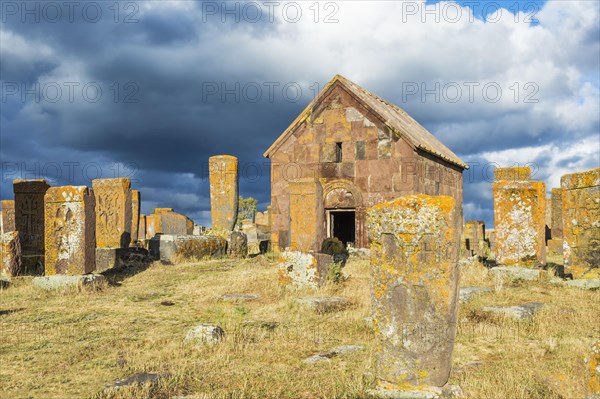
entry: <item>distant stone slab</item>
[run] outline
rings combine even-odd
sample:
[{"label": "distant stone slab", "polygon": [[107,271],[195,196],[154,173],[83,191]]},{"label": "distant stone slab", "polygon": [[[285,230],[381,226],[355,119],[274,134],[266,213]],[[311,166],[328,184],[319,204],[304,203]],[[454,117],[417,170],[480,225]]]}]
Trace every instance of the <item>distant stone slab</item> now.
[{"label": "distant stone slab", "polygon": [[255,300],[260,299],[261,296],[257,294],[225,294],[218,298],[222,301],[227,302],[240,302],[251,301]]},{"label": "distant stone slab", "polygon": [[495,276],[512,278],[513,279],[518,279],[530,281],[538,280],[540,278],[540,274],[545,271],[540,269],[536,269],[528,268],[513,266],[501,266],[490,269],[490,273]]},{"label": "distant stone slab", "polygon": [[485,307],[480,310],[487,312],[504,315],[518,319],[523,319],[532,317],[544,304],[539,302],[531,302],[525,304],[507,307]]},{"label": "distant stone slab", "polygon": [[159,374],[157,373],[137,373],[123,379],[118,380],[111,384],[106,386],[105,388],[115,388],[117,389],[135,385],[141,385],[147,383],[156,383],[162,379],[168,378],[172,375],[168,373]]},{"label": "distant stone slab", "polygon": [[600,279],[583,279],[565,280],[558,278],[554,278],[549,281],[553,284],[561,285],[576,288],[584,289],[589,290],[593,290],[600,289]]},{"label": "distant stone slab", "polygon": [[459,299],[460,303],[465,303],[469,301],[474,295],[481,293],[485,293],[492,292],[492,289],[488,288],[474,287],[467,287],[463,288],[460,288],[459,293]]},{"label": "distant stone slab", "polygon": [[348,305],[348,301],[344,298],[340,297],[304,297],[296,300],[296,302],[302,305],[306,306],[319,313],[326,313],[343,309]]},{"label": "distant stone slab", "polygon": [[303,363],[310,364],[315,364],[330,359],[339,355],[360,351],[364,349],[364,347],[359,345],[344,345],[337,347],[328,352],[313,355],[303,360]]},{"label": "distant stone slab", "polygon": [[71,287],[88,286],[100,285],[106,282],[106,278],[102,275],[96,274],[88,274],[86,275],[64,275],[42,276],[33,278],[32,282],[33,286],[39,288],[47,290],[54,290],[63,289]]},{"label": "distant stone slab", "polygon": [[213,345],[219,342],[223,339],[224,335],[224,330],[220,326],[212,324],[204,324],[193,327],[189,330],[186,335],[184,342],[194,344],[195,346],[208,345]]}]

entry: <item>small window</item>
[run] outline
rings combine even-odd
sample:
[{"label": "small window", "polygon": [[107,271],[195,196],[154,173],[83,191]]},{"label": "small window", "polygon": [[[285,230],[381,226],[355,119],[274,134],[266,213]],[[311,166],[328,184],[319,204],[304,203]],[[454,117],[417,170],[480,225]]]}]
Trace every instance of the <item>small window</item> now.
[{"label": "small window", "polygon": [[336,145],[336,163],[338,163],[342,162],[342,144],[341,142],[337,142]]}]

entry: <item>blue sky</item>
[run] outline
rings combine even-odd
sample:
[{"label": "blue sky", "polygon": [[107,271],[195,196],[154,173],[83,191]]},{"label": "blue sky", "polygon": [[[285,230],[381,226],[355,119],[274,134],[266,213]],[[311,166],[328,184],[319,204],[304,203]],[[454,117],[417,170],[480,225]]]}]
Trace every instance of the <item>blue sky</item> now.
[{"label": "blue sky", "polygon": [[[161,206],[172,207],[205,225],[210,223],[207,171],[208,156],[223,153],[239,156],[241,168],[240,194],[257,197],[263,210],[270,200],[269,167],[262,154],[304,108],[317,90],[339,73],[406,110],[472,167],[465,175],[465,219],[483,219],[490,226],[493,218],[490,177],[494,166],[535,165],[535,178],[545,181],[549,189],[558,186],[561,174],[600,166],[600,110],[599,73],[600,45],[599,2],[574,0],[545,2],[495,2],[508,7],[484,20],[481,15],[488,1],[465,7],[466,2],[318,2],[282,2],[271,10],[264,2],[229,2],[224,10],[219,2],[159,1],[118,2],[81,2],[76,9],[55,9],[43,2],[2,2],[0,40],[2,98],[0,104],[0,156],[2,164],[0,199],[12,198],[12,178],[47,178],[53,185],[90,184],[93,177],[132,177],[134,187],[142,190],[142,212]],[[531,6],[515,16],[510,11],[516,4]],[[534,16],[540,23],[527,23],[526,16]]]}]

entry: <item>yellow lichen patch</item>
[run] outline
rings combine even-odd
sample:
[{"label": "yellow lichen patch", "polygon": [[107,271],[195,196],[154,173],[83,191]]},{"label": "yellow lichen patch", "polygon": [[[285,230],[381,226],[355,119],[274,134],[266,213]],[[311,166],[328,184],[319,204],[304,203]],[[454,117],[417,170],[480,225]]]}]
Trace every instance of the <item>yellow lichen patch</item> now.
[{"label": "yellow lichen patch", "polygon": [[529,167],[516,167],[512,168],[496,168],[494,171],[495,181],[499,181],[503,180],[508,181],[525,181],[530,180],[531,176],[531,171]]}]

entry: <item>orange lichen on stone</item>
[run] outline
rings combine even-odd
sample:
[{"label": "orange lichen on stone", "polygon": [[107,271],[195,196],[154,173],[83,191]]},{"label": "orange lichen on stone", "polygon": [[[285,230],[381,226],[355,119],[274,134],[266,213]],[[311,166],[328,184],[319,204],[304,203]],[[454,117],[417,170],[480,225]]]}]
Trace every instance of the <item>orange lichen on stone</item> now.
[{"label": "orange lichen on stone", "polygon": [[322,235],[322,228],[324,215],[323,204],[323,194],[321,184],[317,180],[308,178],[290,182],[290,203],[289,207],[290,217],[290,249],[304,252],[315,251],[319,250],[324,237]]},{"label": "orange lichen on stone", "polygon": [[85,186],[50,187],[44,196],[45,210],[45,275],[79,275],[93,272],[95,268],[95,214],[94,210],[95,200],[93,192]]},{"label": "orange lichen on stone", "polygon": [[129,247],[131,239],[132,224],[132,196],[129,178],[111,178],[107,179],[93,179],[92,184],[96,201],[96,246],[99,248],[114,248]]},{"label": "orange lichen on stone", "polygon": [[140,206],[141,196],[139,190],[131,190],[132,196],[132,203],[131,201],[132,209],[132,214],[131,237],[131,245],[135,244],[138,239],[145,239],[145,237],[139,237],[139,230],[140,210]]},{"label": "orange lichen on stone", "polygon": [[586,398],[594,398],[600,396],[600,339],[595,341],[591,348],[590,354],[586,357]]},{"label": "orange lichen on stone", "polygon": [[232,231],[237,220],[238,206],[238,160],[236,157],[227,155],[214,156],[209,158],[209,174],[212,227]]},{"label": "orange lichen on stone", "polygon": [[374,327],[377,338],[375,349],[379,386],[390,389],[420,389],[424,386],[442,386],[447,382],[450,370],[458,307],[458,258],[462,225],[462,213],[459,205],[454,198],[445,196],[436,197],[420,194],[402,197],[392,201],[374,206],[367,211],[368,230],[371,241],[371,287]]},{"label": "orange lichen on stone", "polygon": [[4,233],[1,235],[0,250],[0,261],[2,262],[0,265],[0,273],[10,277],[19,275],[21,271],[21,264],[22,260],[21,255],[21,249],[18,231],[10,231]]},{"label": "orange lichen on stone", "polygon": [[564,261],[565,273],[571,273],[574,278],[600,278],[600,168],[562,176],[561,180],[562,196],[562,208]]},{"label": "orange lichen on stone", "polygon": [[545,231],[545,213],[546,201],[545,186],[544,182],[529,181],[499,180],[494,182],[492,186],[494,201],[494,212],[496,261],[501,264],[509,266],[517,266],[534,267],[545,264],[546,260]]},{"label": "orange lichen on stone", "polygon": [[494,171],[495,181],[502,181],[500,180],[509,181],[527,181],[531,179],[531,171],[529,167],[515,167],[513,168],[496,168]]},{"label": "orange lichen on stone", "polygon": [[1,211],[2,215],[2,232],[6,233],[11,232],[16,230],[15,225],[15,200],[3,200],[0,201],[2,209]]}]

